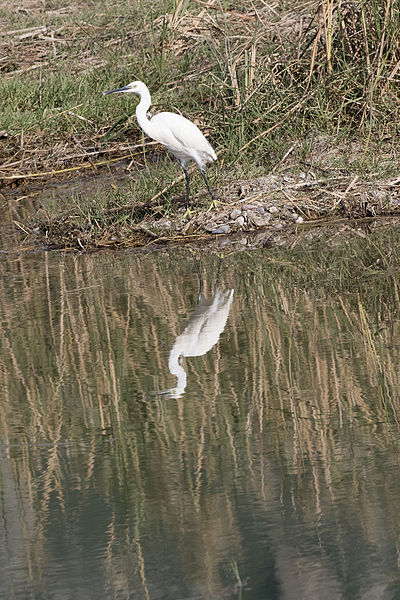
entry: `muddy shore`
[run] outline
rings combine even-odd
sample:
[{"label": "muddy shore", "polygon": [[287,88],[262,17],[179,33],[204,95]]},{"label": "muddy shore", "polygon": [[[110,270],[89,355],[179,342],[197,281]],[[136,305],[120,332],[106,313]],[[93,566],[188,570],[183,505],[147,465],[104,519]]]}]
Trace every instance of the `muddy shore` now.
[{"label": "muddy shore", "polygon": [[[205,194],[191,202],[191,215],[184,216],[186,209],[182,197],[177,196],[167,216],[160,200],[146,203],[133,201],[128,205],[104,207],[102,224],[95,218],[91,219],[85,214],[79,214],[79,197],[89,197],[100,190],[129,185],[130,175],[125,164],[121,163],[110,171],[105,169],[73,176],[22,182],[3,188],[1,194],[6,216],[3,226],[3,235],[12,230],[20,248],[46,248],[87,250],[98,248],[154,247],[169,244],[185,244],[204,245],[214,243],[219,238],[224,240],[223,245],[259,247],[291,236],[293,231],[331,223],[351,224],[372,222],[377,218],[400,215],[400,178],[384,181],[360,181],[358,177],[342,176],[319,178],[313,172],[273,174],[247,181],[239,181],[216,191],[218,207],[210,209],[209,200]],[[74,193],[77,199],[71,212],[70,198]]]}]

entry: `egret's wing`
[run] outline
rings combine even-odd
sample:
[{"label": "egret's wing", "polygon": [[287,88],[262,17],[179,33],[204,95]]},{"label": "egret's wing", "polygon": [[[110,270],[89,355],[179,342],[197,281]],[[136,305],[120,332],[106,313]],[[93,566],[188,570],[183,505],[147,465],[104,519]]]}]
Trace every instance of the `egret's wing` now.
[{"label": "egret's wing", "polygon": [[164,112],[156,115],[151,120],[152,124],[157,126],[157,140],[168,148],[172,152],[178,155],[185,152],[189,155],[193,152],[200,154],[205,154],[208,159],[215,160],[216,156],[214,151],[209,143],[197,126],[183,116],[172,113]]}]

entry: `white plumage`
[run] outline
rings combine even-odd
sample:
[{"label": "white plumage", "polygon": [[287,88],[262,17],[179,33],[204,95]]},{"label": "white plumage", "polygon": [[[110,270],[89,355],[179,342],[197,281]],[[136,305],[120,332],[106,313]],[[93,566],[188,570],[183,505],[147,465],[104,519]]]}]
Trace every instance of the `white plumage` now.
[{"label": "white plumage", "polygon": [[139,125],[146,135],[165,146],[176,158],[180,163],[184,171],[186,179],[186,204],[189,205],[189,176],[186,166],[188,161],[193,160],[199,168],[213,202],[215,201],[207,180],[204,169],[207,163],[215,161],[217,157],[213,148],[196,125],[181,115],[168,112],[162,112],[149,119],[146,114],[151,104],[151,97],[147,87],[143,82],[135,81],[127,85],[127,86],[106,92],[105,95],[119,92],[126,93],[134,93],[139,95],[140,101],[136,108],[136,115]]},{"label": "white plumage", "polygon": [[182,334],[177,337],[173,346],[170,352],[168,364],[170,373],[177,377],[177,386],[172,390],[168,390],[170,396],[178,398],[182,396],[186,386],[186,372],[182,364],[183,357],[188,357],[201,356],[207,353],[218,341],[225,327],[232,303],[234,291],[233,289],[223,290],[217,288],[213,297],[207,301],[201,292],[195,311],[191,316]]}]

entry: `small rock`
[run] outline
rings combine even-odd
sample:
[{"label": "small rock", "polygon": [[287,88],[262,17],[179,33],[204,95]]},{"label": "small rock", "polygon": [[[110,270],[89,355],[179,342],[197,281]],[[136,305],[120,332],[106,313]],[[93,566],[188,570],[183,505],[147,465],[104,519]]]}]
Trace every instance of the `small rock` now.
[{"label": "small rock", "polygon": [[388,196],[387,192],[378,189],[376,190],[371,190],[368,195],[370,195],[368,196],[374,200],[383,202],[387,200]]},{"label": "small rock", "polygon": [[217,227],[216,223],[214,223],[210,222],[205,225],[204,228],[206,231],[211,233]]},{"label": "small rock", "polygon": [[233,220],[237,219],[241,214],[241,210],[236,208],[232,210],[230,214],[230,218]]},{"label": "small rock", "polygon": [[238,226],[242,227],[244,224],[245,220],[243,216],[241,215],[238,217],[237,217],[235,221],[238,225]]},{"label": "small rock", "polygon": [[265,213],[265,209],[261,206],[257,206],[256,208],[259,213],[263,215]]},{"label": "small rock", "polygon": [[261,227],[265,226],[269,223],[270,217],[270,215],[262,216],[258,213],[254,211],[255,212],[250,212],[248,215],[248,221],[251,226],[257,227]]},{"label": "small rock", "polygon": [[297,220],[299,216],[298,214],[294,212],[295,213],[291,213],[292,217],[293,220],[296,221],[297,221]]},{"label": "small rock", "polygon": [[294,183],[295,181],[293,177],[293,176],[288,175],[284,175],[282,179],[283,179],[283,181],[290,183]]},{"label": "small rock", "polygon": [[264,231],[257,234],[254,236],[253,241],[256,247],[260,247],[265,246],[265,245],[269,238],[271,234],[269,232],[267,233]]},{"label": "small rock", "polygon": [[210,232],[213,234],[226,234],[230,232],[230,226],[226,224],[227,225],[222,225]]},{"label": "small rock", "polygon": [[278,212],[278,208],[276,206],[273,206],[269,207],[269,212],[272,214],[274,214]]},{"label": "small rock", "polygon": [[274,228],[278,230],[281,230],[283,227],[284,226],[280,223],[278,223],[274,225]]},{"label": "small rock", "polygon": [[169,220],[161,220],[157,222],[156,225],[159,229],[170,230],[171,228],[171,221]]},{"label": "small rock", "polygon": [[298,217],[295,222],[297,223],[295,224],[300,224],[304,222],[304,221],[303,217],[299,216]]},{"label": "small rock", "polygon": [[281,219],[288,220],[293,220],[293,214],[290,210],[285,207],[281,207],[279,212],[279,216]]}]

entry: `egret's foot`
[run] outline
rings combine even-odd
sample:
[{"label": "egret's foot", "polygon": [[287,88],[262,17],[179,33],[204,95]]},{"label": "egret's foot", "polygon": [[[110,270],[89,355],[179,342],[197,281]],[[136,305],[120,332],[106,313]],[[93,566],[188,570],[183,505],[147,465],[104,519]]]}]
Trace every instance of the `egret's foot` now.
[{"label": "egret's foot", "polygon": [[208,210],[207,208],[207,212],[209,212],[213,209],[216,209],[218,205],[221,205],[222,203],[214,198],[213,197],[211,204],[210,203]]},{"label": "egret's foot", "polygon": [[167,389],[158,391],[151,391],[146,398],[147,400],[160,398],[167,397],[172,397],[173,393],[175,392],[175,388],[169,388],[171,389]]},{"label": "egret's foot", "polygon": [[182,221],[186,219],[188,219],[192,218],[193,214],[193,211],[188,207],[187,207],[185,212],[183,216],[181,218]]}]

